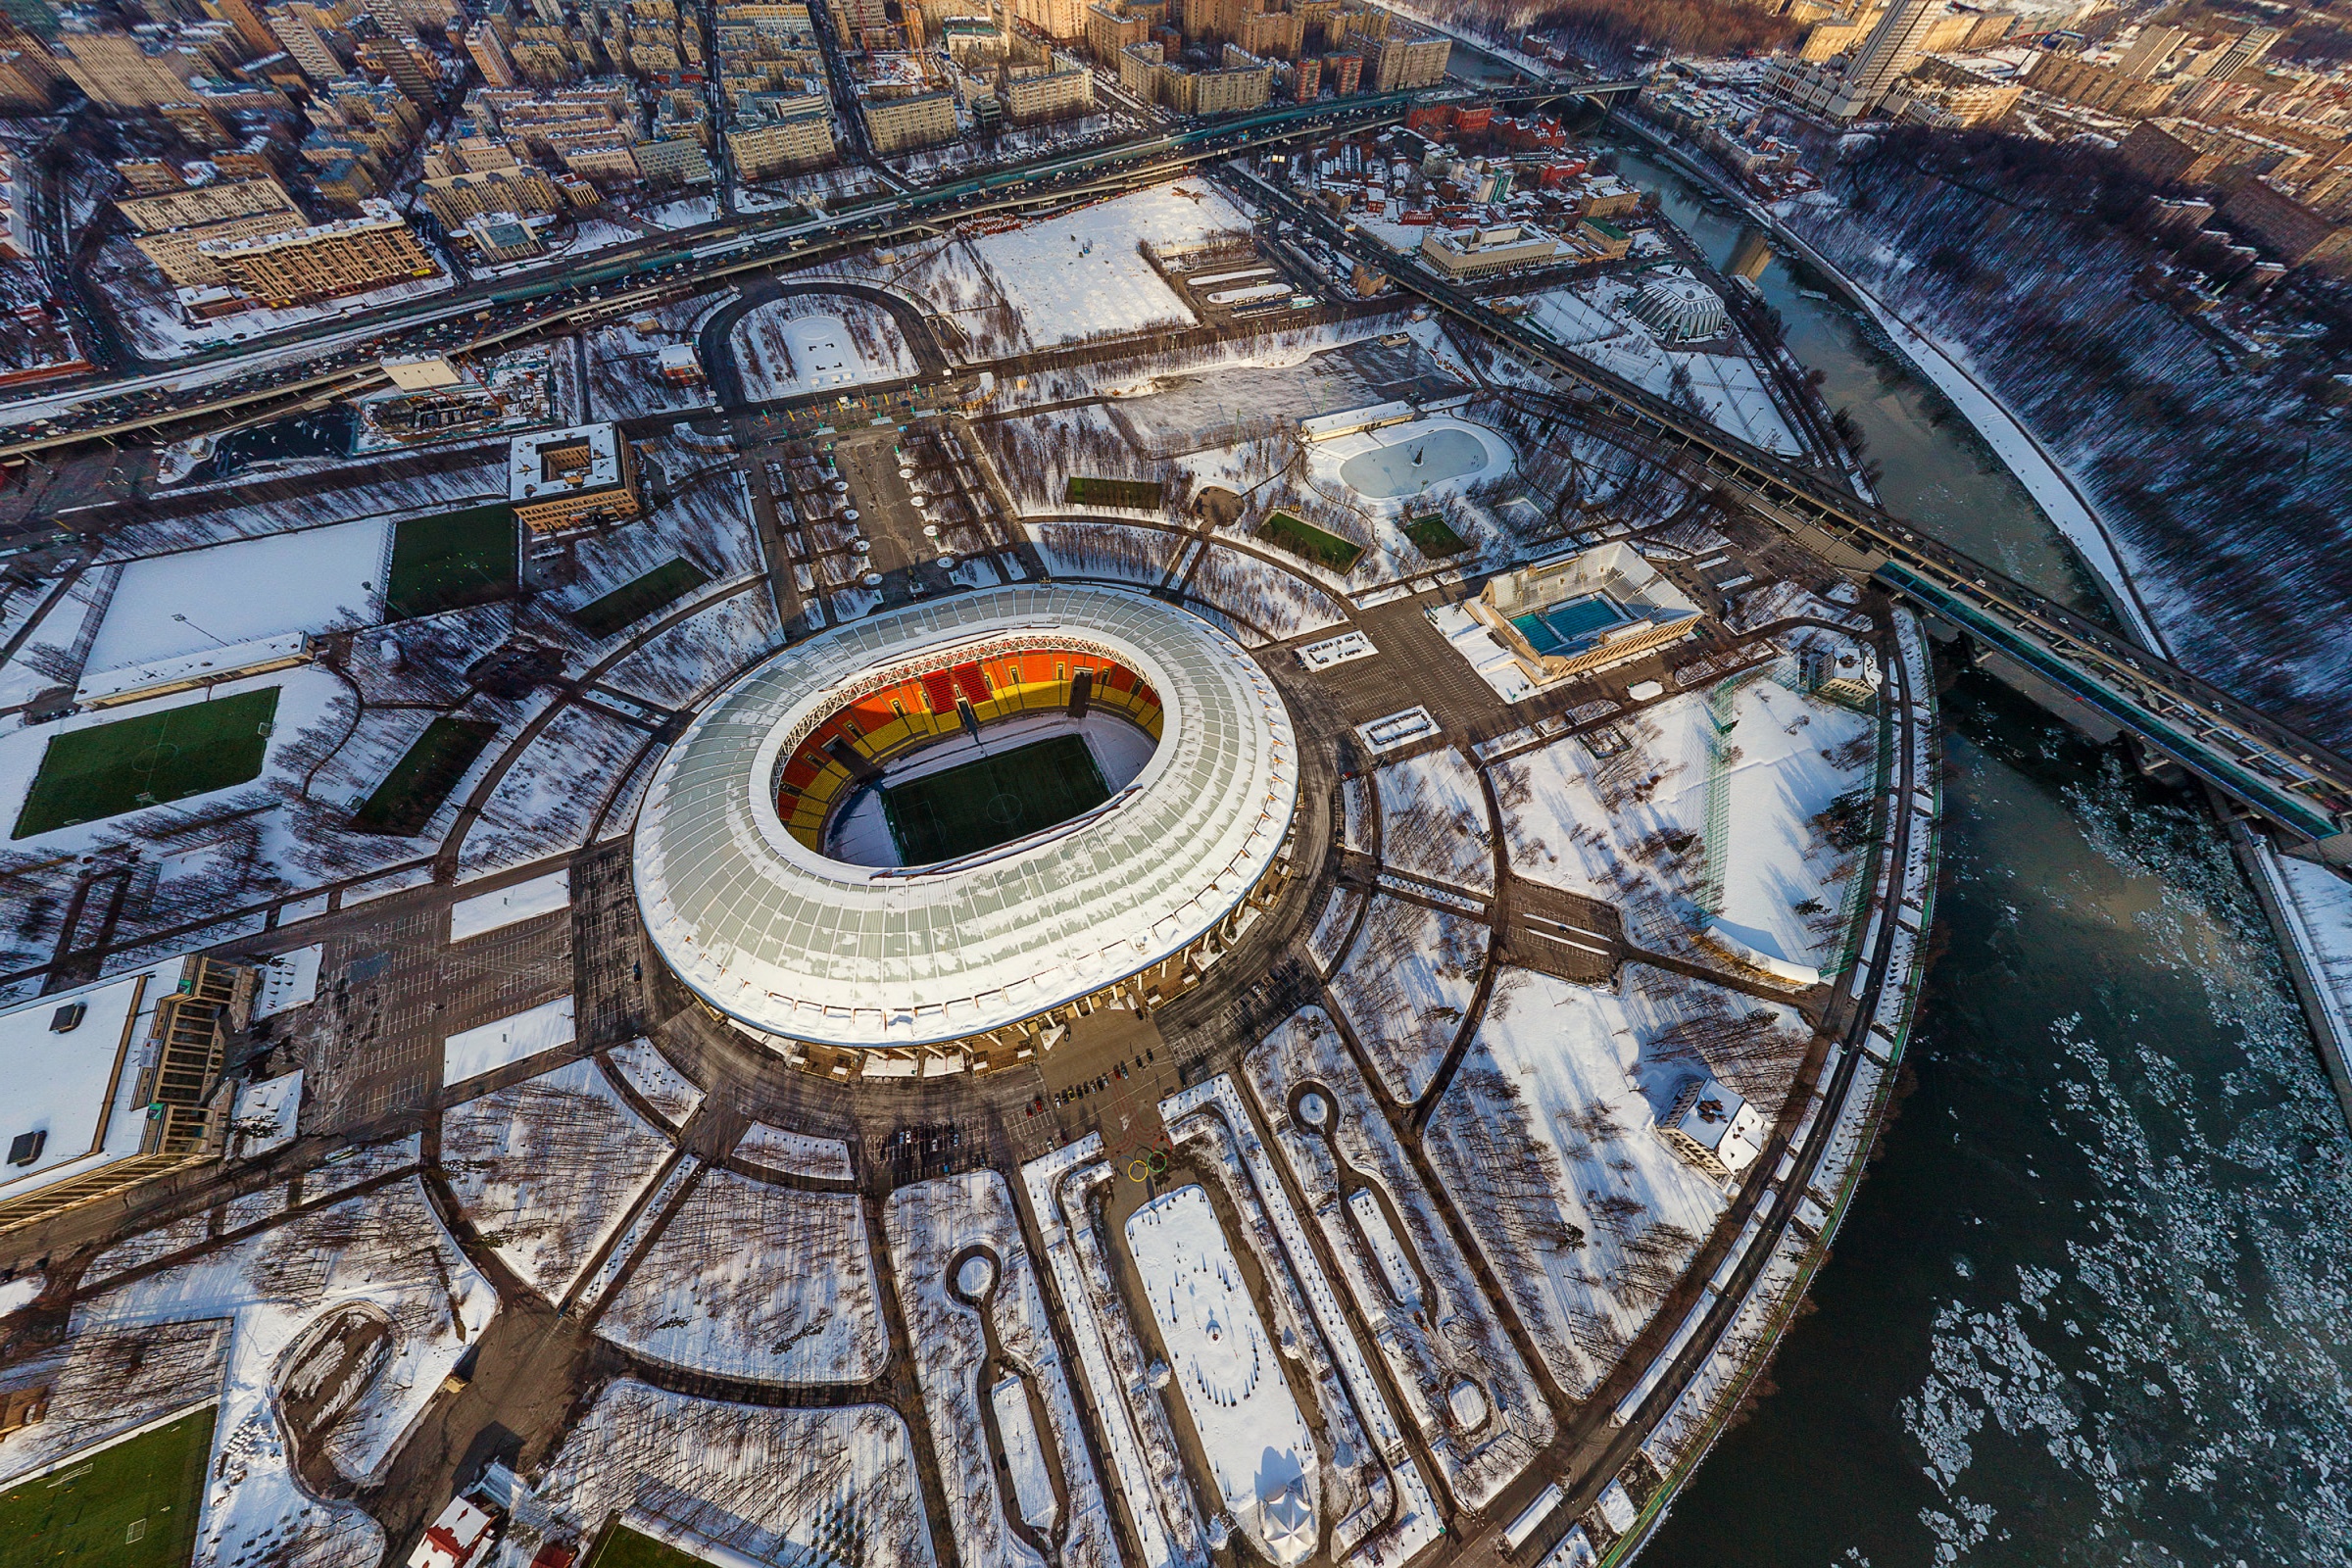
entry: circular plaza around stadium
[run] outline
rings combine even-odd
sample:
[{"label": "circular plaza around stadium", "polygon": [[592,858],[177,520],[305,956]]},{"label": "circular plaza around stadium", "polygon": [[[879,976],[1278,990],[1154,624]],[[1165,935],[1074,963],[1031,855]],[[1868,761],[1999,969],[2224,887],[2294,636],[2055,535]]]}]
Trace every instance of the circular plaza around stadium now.
[{"label": "circular plaza around stadium", "polygon": [[670,752],[650,788],[635,843],[635,889],[652,941],[666,965],[710,1007],[796,1061],[868,1076],[1004,1066],[1051,1044],[1071,1015],[1110,1003],[1147,1008],[1190,984],[1277,884],[1298,791],[1298,752],[1284,702],[1263,669],[1216,627],[1171,605],[1118,590],[1060,585],[1010,587],[902,608],[824,632],[771,658],[715,698]]}]

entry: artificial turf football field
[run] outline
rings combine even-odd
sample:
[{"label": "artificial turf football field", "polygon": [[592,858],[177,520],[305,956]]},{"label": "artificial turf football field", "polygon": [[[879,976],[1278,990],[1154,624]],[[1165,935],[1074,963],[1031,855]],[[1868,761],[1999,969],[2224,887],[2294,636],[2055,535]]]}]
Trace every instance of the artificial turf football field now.
[{"label": "artificial turf football field", "polygon": [[0,1560],[29,1568],[184,1568],[193,1555],[203,1484],[215,1422],[213,1407],[188,1413],[154,1430],[69,1462],[60,1469],[0,1493]]},{"label": "artificial turf football field", "polygon": [[17,839],[248,782],[262,771],[280,689],[274,686],[211,701],[199,702],[57,734],[49,741],[10,837]]},{"label": "artificial turf football field", "polygon": [[1061,734],[964,762],[883,790],[885,819],[906,865],[920,865],[959,858],[1054,825],[1106,801],[1111,793],[1082,735]]}]

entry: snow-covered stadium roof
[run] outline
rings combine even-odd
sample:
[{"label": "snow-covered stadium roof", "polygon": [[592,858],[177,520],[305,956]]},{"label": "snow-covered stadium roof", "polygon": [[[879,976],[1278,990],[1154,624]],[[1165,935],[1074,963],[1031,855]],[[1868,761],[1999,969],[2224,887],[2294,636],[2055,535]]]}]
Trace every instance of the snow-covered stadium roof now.
[{"label": "snow-covered stadium roof", "polygon": [[[1225,635],[1191,613],[1136,594],[1057,584],[1002,588],[889,612],[827,631],[770,660],[718,697],[668,754],[648,795],[635,841],[636,893],[653,941],[676,974],[713,1006],[755,1029],[798,1041],[875,1048],[940,1044],[1020,1020],[1139,972],[1199,939],[1249,894],[1274,859],[1290,825],[1298,790],[1297,752],[1288,712],[1267,674]],[[877,672],[1069,638],[1109,651],[1152,684],[1163,706],[1162,739],[1146,768],[1108,803],[1058,826],[937,867],[868,868],[828,858],[792,838],[775,810],[774,784],[789,749]]]}]

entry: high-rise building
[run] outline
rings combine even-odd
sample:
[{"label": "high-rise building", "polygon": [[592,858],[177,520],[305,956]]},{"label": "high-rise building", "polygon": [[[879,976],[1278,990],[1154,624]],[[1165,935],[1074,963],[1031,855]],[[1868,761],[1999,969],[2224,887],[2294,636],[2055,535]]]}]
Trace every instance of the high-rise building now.
[{"label": "high-rise building", "polygon": [[55,107],[63,77],[50,55],[36,40],[24,36],[23,47],[0,48],[0,114],[40,115]]},{"label": "high-rise building", "polygon": [[1442,35],[1396,26],[1387,35],[1369,40],[1365,51],[1372,92],[1383,92],[1412,89],[1434,85],[1444,79],[1449,60],[1450,40]]},{"label": "high-rise building", "polygon": [[2128,74],[2143,79],[2154,76],[2188,36],[2183,28],[2150,24],[2142,26],[2137,37],[2119,60],[2119,69]]},{"label": "high-rise building", "polygon": [[368,39],[357,45],[357,62],[367,73],[386,78],[405,96],[428,114],[437,106],[440,85],[420,48],[412,46],[412,39],[405,35],[399,38]]},{"label": "high-rise building", "polygon": [[254,58],[277,52],[279,47],[272,32],[251,0],[203,0],[207,13],[231,24]]},{"label": "high-rise building", "polygon": [[2278,28],[2254,27],[2230,42],[2210,60],[2202,74],[2209,83],[2228,83],[2261,61],[2282,35]]},{"label": "high-rise building", "polygon": [[342,74],[342,66],[322,32],[295,6],[280,4],[270,7],[265,16],[270,28],[287,54],[314,84],[323,85]]},{"label": "high-rise building", "polygon": [[189,95],[188,81],[206,73],[206,63],[195,54],[170,43],[150,43],[129,33],[74,30],[62,34],[54,47],[61,67],[91,100],[107,109],[149,110],[165,103],[185,101]]},{"label": "high-rise building", "polygon": [[488,82],[498,86],[514,86],[519,83],[520,77],[505,42],[489,21],[479,21],[467,32],[465,39],[467,52]]},{"label": "high-rise building", "polygon": [[1849,96],[1861,105],[1842,119],[1876,108],[1898,78],[1909,73],[1921,57],[1923,41],[1944,11],[1944,0],[1893,0],[1844,72]]}]

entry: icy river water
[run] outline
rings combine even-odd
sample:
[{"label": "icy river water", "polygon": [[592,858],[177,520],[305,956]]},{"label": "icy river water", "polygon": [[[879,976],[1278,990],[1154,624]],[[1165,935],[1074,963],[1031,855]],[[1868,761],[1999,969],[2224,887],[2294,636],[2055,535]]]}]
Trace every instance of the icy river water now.
[{"label": "icy river water", "polygon": [[[1946,695],[1947,812],[1934,962],[1910,1054],[1910,1088],[1811,1299],[1771,1371],[1775,1389],[1724,1439],[1642,1557],[1643,1568],[1880,1568],[1928,1563],[2256,1567],[2352,1562],[2352,1143],[2286,985],[2272,939],[2217,830],[1982,676],[1966,673]],[[1846,307],[1812,295],[1776,260],[1761,280],[1796,351],[1864,428],[1886,505],[2053,595],[2083,602],[2086,582],[2030,498],[1941,399],[1865,336]],[[1740,241],[1741,222],[1666,167],[1628,149],[1620,162],[1721,265]]]}]

